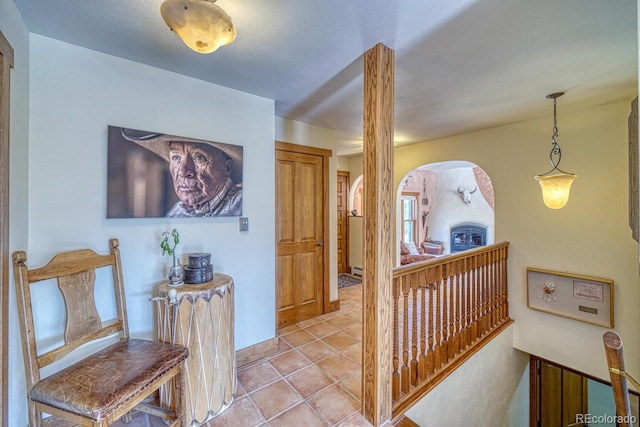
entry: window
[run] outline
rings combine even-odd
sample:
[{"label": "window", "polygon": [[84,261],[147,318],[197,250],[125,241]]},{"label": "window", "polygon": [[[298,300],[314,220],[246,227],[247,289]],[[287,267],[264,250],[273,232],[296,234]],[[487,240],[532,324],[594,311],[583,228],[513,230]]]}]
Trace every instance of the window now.
[{"label": "window", "polygon": [[417,243],[417,226],[418,228],[417,219],[417,201],[418,193],[407,193],[403,192],[401,196],[402,220],[402,241],[406,243],[412,242]]}]

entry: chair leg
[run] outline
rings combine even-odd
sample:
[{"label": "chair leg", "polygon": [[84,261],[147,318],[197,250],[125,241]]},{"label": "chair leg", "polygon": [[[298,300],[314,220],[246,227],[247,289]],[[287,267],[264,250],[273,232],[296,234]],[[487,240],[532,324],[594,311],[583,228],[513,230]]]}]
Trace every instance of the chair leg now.
[{"label": "chair leg", "polygon": [[35,403],[29,400],[28,404],[29,420],[30,420],[29,425],[35,427],[41,427],[42,425],[42,413],[36,409]]},{"label": "chair leg", "polygon": [[175,408],[176,414],[180,421],[180,425],[185,426],[186,424],[186,411],[185,392],[187,384],[186,372],[184,362],[180,367],[177,380],[175,382],[178,386],[178,388],[175,392],[175,396],[176,404]]}]

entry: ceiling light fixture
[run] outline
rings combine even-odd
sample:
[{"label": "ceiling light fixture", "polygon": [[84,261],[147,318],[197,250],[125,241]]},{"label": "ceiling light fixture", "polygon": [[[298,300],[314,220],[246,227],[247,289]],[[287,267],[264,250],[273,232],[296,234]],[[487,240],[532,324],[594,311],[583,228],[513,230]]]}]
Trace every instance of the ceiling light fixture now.
[{"label": "ceiling light fixture", "polygon": [[[535,178],[540,184],[543,196],[543,200],[546,206],[551,209],[561,209],[567,204],[571,185],[578,175],[564,172],[558,167],[562,156],[560,147],[556,140],[558,134],[556,104],[556,99],[564,94],[563,92],[558,92],[546,96],[547,99],[553,99],[554,111],[553,109],[554,124],[552,138],[552,146],[549,158],[553,168],[545,174],[535,176]],[[558,171],[559,173],[550,176],[553,171]]]},{"label": "ceiling light fixture", "polygon": [[213,52],[220,47],[231,43],[236,38],[236,31],[229,15],[221,8],[213,3],[217,0],[165,0],[162,4],[160,9],[163,19],[173,32],[177,34],[188,47],[199,53],[205,54]]}]

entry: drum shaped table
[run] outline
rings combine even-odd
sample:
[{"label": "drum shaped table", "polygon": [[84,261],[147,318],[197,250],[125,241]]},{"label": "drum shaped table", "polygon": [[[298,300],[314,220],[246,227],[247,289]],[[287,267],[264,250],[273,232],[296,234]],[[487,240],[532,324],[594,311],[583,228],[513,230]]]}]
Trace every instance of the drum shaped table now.
[{"label": "drum shaped table", "polygon": [[[186,284],[178,286],[170,286],[168,280],[159,285],[158,312],[158,332],[160,340],[186,346],[190,350],[186,364],[187,389],[184,394],[187,414],[186,426],[200,426],[223,411],[231,405],[236,393],[236,363],[234,343],[234,304],[233,299],[234,283],[230,276],[216,273],[211,281],[199,284]],[[163,402],[172,406],[173,396],[169,387],[160,391]]]}]

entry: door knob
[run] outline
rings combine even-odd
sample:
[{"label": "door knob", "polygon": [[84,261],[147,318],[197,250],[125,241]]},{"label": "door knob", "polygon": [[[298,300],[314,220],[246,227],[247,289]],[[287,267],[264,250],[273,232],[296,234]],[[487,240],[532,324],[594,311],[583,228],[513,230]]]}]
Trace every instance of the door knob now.
[{"label": "door knob", "polygon": [[324,242],[322,241],[317,241],[316,244],[319,248],[320,247],[324,245]]}]

